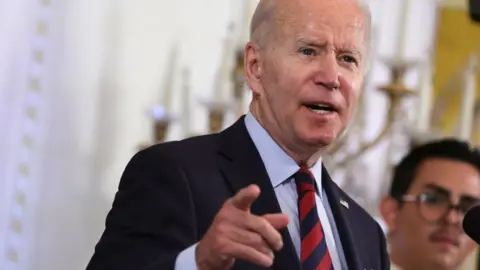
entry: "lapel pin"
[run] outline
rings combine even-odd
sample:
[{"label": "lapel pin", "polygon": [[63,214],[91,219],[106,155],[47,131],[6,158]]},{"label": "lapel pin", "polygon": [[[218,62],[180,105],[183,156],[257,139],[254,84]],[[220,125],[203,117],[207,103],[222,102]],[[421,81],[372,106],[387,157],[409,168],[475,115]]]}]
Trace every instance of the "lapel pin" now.
[{"label": "lapel pin", "polygon": [[348,202],[347,202],[344,200],[340,200],[340,202],[345,208],[349,209],[349,206]]}]

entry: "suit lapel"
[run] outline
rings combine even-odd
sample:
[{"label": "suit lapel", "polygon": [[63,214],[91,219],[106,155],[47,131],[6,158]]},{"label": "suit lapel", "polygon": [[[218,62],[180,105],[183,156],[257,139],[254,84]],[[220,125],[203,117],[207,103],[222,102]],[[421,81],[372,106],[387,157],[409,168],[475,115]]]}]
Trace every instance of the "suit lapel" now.
[{"label": "suit lapel", "polygon": [[322,174],[322,182],[329,201],[338,231],[349,270],[361,270],[361,261],[356,251],[357,249],[353,232],[350,227],[355,225],[355,220],[353,214],[349,209],[348,201],[341,194],[339,188],[331,179],[325,167],[323,167]]},{"label": "suit lapel", "polygon": [[[251,184],[257,184],[260,188],[261,192],[260,196],[253,204],[251,210],[253,214],[260,215],[271,213],[280,213],[281,209],[279,205],[274,191],[264,165],[259,154],[244,125],[244,117],[242,117],[232,126],[220,134],[221,138],[219,166],[221,170],[231,187],[234,193]],[[275,254],[274,269],[283,270],[300,270],[300,264],[287,228],[281,230],[284,246],[279,252]]]}]

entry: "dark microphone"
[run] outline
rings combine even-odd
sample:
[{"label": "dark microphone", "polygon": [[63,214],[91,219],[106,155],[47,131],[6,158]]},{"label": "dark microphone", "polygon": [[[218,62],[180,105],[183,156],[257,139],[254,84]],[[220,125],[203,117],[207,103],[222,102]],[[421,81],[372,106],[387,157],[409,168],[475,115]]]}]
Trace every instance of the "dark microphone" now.
[{"label": "dark microphone", "polygon": [[478,244],[480,245],[480,205],[477,205],[469,210],[466,214],[463,221],[463,228],[466,234]]},{"label": "dark microphone", "polygon": [[469,12],[471,20],[472,20],[475,22],[480,22],[480,0],[469,0]]}]

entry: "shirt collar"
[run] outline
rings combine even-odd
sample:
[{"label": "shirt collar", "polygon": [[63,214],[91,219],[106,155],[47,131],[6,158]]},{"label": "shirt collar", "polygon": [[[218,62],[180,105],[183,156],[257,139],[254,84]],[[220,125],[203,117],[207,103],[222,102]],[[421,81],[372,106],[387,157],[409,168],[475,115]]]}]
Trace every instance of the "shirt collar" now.
[{"label": "shirt collar", "polygon": [[[257,149],[267,171],[269,177],[274,188],[281,184],[299,170],[300,168],[296,162],[281,148],[264,128],[260,124],[250,112],[245,116],[245,124],[248,132]],[[322,190],[321,180],[322,168],[321,160],[318,160],[310,169],[315,178],[317,187],[319,191]],[[319,192],[320,197],[322,192]]]}]

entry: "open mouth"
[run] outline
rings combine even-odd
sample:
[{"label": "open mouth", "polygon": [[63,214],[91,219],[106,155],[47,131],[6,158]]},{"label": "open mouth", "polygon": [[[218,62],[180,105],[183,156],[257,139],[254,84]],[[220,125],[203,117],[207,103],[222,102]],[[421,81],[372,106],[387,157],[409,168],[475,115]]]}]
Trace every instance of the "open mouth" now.
[{"label": "open mouth", "polygon": [[324,103],[320,103],[322,104],[306,104],[306,106],[309,110],[318,114],[327,114],[332,113],[337,111],[332,105]]}]

